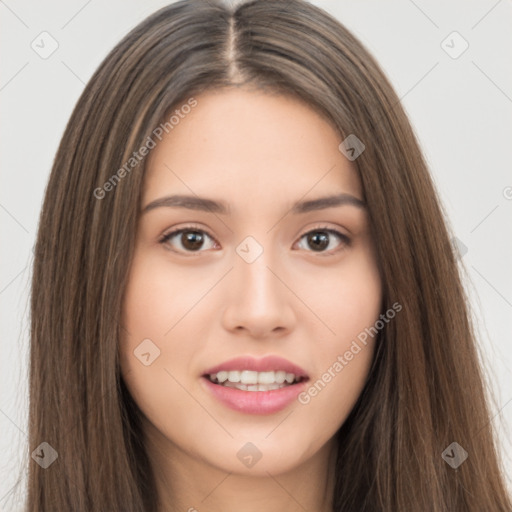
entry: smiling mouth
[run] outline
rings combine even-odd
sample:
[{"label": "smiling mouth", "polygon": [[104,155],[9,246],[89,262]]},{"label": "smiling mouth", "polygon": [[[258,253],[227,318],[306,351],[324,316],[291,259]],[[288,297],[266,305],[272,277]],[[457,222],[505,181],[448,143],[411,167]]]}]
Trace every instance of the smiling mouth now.
[{"label": "smiling mouth", "polygon": [[260,372],[248,370],[237,370],[233,371],[221,371],[215,373],[204,375],[204,377],[214,384],[225,387],[232,388],[244,391],[270,391],[292,386],[308,379],[307,378],[280,370]]}]

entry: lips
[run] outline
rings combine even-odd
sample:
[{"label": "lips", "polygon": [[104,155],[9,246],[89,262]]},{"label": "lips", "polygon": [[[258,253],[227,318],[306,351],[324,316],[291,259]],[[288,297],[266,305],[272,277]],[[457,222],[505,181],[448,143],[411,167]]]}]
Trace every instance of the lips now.
[{"label": "lips", "polygon": [[270,414],[286,408],[302,390],[305,386],[308,376],[305,370],[285,359],[275,356],[268,356],[261,359],[256,359],[252,357],[240,357],[210,368],[202,375],[202,381],[209,393],[226,406],[237,411],[250,414]]}]

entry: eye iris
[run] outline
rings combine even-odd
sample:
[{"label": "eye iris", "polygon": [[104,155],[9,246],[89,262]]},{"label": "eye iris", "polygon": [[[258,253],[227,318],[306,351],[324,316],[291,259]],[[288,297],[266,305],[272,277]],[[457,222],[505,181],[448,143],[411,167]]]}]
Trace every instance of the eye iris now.
[{"label": "eye iris", "polygon": [[315,232],[308,235],[308,242],[315,251],[319,251],[328,247],[329,243],[328,234],[325,232]]},{"label": "eye iris", "polygon": [[187,231],[182,233],[181,240],[183,245],[186,249],[191,250],[199,249],[202,245],[204,241],[203,236],[200,232],[196,231]]}]

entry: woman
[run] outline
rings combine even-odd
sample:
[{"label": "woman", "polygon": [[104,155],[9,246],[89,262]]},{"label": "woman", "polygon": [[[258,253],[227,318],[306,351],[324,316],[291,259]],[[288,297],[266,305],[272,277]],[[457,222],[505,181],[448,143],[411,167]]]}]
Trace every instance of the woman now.
[{"label": "woman", "polygon": [[31,460],[27,510],[120,511],[208,510],[423,511],[505,511],[511,508],[495,447],[485,389],[463,289],[439,202],[413,131],[394,91],[373,58],[346,28],[323,11],[303,1],[256,0],[230,9],[217,2],[181,1],[156,12],[129,33],[107,57],[84,90],[63,136],[48,184],[36,246],[32,298],[30,408]]}]

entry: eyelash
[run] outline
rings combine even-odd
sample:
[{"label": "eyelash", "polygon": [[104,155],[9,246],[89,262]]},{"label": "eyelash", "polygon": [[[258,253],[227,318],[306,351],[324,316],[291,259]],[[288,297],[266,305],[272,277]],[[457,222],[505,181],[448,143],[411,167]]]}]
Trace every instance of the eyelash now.
[{"label": "eyelash", "polygon": [[[319,226],[306,232],[300,236],[299,241],[301,240],[310,233],[321,232],[327,233],[335,236],[339,238],[341,242],[341,247],[330,251],[306,251],[316,253],[321,256],[328,256],[336,254],[351,244],[351,239],[342,233],[326,226]],[[159,239],[159,243],[163,245],[167,244],[172,238],[184,232],[193,231],[205,234],[212,240],[217,243],[214,237],[205,230],[197,226],[189,225],[182,228],[166,233]],[[198,254],[205,251],[200,250],[196,251],[177,251],[173,249],[169,249],[181,254],[188,253],[189,255]]]}]

